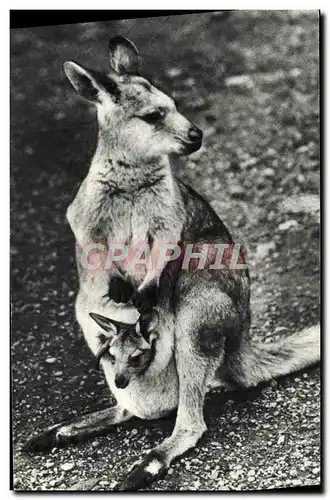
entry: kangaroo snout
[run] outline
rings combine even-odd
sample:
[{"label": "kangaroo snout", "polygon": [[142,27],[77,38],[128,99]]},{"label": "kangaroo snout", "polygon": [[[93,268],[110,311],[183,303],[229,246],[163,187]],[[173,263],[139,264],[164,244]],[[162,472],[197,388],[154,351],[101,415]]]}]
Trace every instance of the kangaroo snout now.
[{"label": "kangaroo snout", "polygon": [[203,132],[198,128],[194,125],[191,125],[188,131],[186,136],[188,140],[184,142],[184,154],[190,154],[196,151],[200,148],[202,144]]},{"label": "kangaroo snout", "polygon": [[124,375],[120,374],[119,374],[115,376],[115,384],[117,388],[123,389],[127,387],[129,383],[129,379],[127,379]]},{"label": "kangaroo snout", "polygon": [[193,142],[201,142],[203,137],[203,132],[199,129],[196,126],[192,125],[188,132],[188,138]]}]

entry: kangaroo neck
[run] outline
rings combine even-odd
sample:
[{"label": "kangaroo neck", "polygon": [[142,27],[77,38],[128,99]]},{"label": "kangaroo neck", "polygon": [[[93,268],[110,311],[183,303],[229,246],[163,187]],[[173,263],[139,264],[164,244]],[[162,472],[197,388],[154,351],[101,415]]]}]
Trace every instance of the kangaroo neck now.
[{"label": "kangaroo neck", "polygon": [[169,160],[167,156],[163,156],[145,159],[143,158],[135,159],[130,153],[129,149],[118,148],[115,143],[109,137],[107,141],[101,136],[99,138],[97,147],[93,158],[88,176],[94,181],[108,183],[116,189],[133,193],[141,189],[154,186],[164,181],[173,181]]}]

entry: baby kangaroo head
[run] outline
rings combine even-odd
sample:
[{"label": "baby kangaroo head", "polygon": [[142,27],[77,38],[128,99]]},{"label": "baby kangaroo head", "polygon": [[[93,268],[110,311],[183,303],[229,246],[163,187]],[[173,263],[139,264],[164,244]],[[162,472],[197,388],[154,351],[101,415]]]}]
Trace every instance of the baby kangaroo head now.
[{"label": "baby kangaroo head", "polygon": [[[139,323],[133,324],[122,323],[94,313],[89,313],[93,319],[107,334],[99,334],[100,348],[96,356],[98,363],[102,357],[109,360],[113,366],[115,377],[115,383],[116,387],[123,389],[127,387],[132,377],[142,375],[148,367],[152,360],[155,354],[155,347],[154,342],[147,341],[145,337],[141,335]],[[148,328],[149,334],[155,327],[155,321],[150,321]]]},{"label": "baby kangaroo head", "polygon": [[202,139],[202,132],[179,113],[173,99],[154,86],[147,80],[139,75],[139,54],[134,44],[125,38],[116,36],[109,41],[110,72],[106,74],[85,68],[72,61],[64,62],[64,69],[68,78],[78,93],[95,104],[97,108],[100,133],[100,140],[114,148],[122,149],[133,160],[156,158],[163,155],[183,155],[192,153],[201,147]]}]

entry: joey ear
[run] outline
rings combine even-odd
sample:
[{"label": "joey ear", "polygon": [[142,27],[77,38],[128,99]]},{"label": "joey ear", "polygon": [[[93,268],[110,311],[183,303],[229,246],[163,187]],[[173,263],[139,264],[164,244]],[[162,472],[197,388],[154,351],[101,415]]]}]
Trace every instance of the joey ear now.
[{"label": "joey ear", "polygon": [[114,335],[117,335],[118,332],[116,324],[111,320],[108,318],[98,314],[94,313],[89,313],[90,317],[103,329],[108,332],[110,332]]},{"label": "joey ear", "polygon": [[90,71],[89,71],[76,63],[72,61],[68,61],[63,64],[64,71],[67,77],[75,89],[80,95],[89,100],[95,102],[99,101],[99,92],[102,88],[97,81]]},{"label": "joey ear", "polygon": [[130,74],[139,75],[139,54],[137,49],[133,43],[125,37],[118,36],[113,38],[109,42],[109,49],[110,65],[113,70],[119,74]]}]

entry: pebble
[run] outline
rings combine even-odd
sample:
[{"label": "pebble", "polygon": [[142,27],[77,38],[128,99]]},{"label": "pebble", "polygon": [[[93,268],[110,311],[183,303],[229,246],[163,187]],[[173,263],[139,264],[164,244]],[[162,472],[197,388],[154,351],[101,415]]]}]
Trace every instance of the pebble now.
[{"label": "pebble", "polygon": [[178,77],[182,74],[182,70],[181,68],[173,67],[166,70],[166,74],[169,78],[173,78],[173,79]]},{"label": "pebble", "polygon": [[196,82],[195,78],[191,77],[190,77],[188,78],[187,78],[182,82],[185,86],[190,87],[192,87]]},{"label": "pebble", "polygon": [[252,88],[254,87],[254,83],[252,78],[248,75],[237,75],[233,76],[232,76],[225,79],[225,83],[227,87],[239,87]]},{"label": "pebble", "polygon": [[213,470],[210,474],[210,479],[217,479],[219,475],[219,471],[217,470]]},{"label": "pebble", "polygon": [[275,170],[273,168],[267,167],[269,168],[265,168],[262,172],[265,177],[273,177],[275,174]]},{"label": "pebble", "polygon": [[255,157],[252,157],[240,163],[240,168],[243,169],[249,168],[254,166],[258,164],[260,160],[259,159]]},{"label": "pebble", "polygon": [[204,129],[203,132],[204,137],[209,137],[216,134],[216,128],[214,127],[208,127]]},{"label": "pebble", "polygon": [[278,444],[281,445],[283,444],[285,440],[285,436],[283,435],[281,435],[278,440]]},{"label": "pebble", "polygon": [[82,480],[77,482],[70,487],[69,490],[74,491],[89,491],[98,484],[99,480],[100,479],[84,479]]},{"label": "pebble", "polygon": [[74,463],[70,462],[62,464],[61,463],[60,468],[64,471],[69,471],[73,469],[74,467]]},{"label": "pebble", "polygon": [[237,480],[239,478],[240,474],[240,473],[235,471],[231,471],[229,474],[232,479]]},{"label": "pebble", "polygon": [[56,358],[52,357],[50,357],[46,359],[46,362],[50,364],[52,364],[56,362]]},{"label": "pebble", "polygon": [[278,230],[281,231],[286,231],[289,229],[298,228],[299,226],[298,222],[297,221],[292,219],[282,223],[278,226]]},{"label": "pebble", "polygon": [[268,255],[272,250],[275,250],[276,246],[274,241],[270,241],[270,242],[261,243],[257,245],[256,254],[256,258],[258,259],[262,259]]}]

